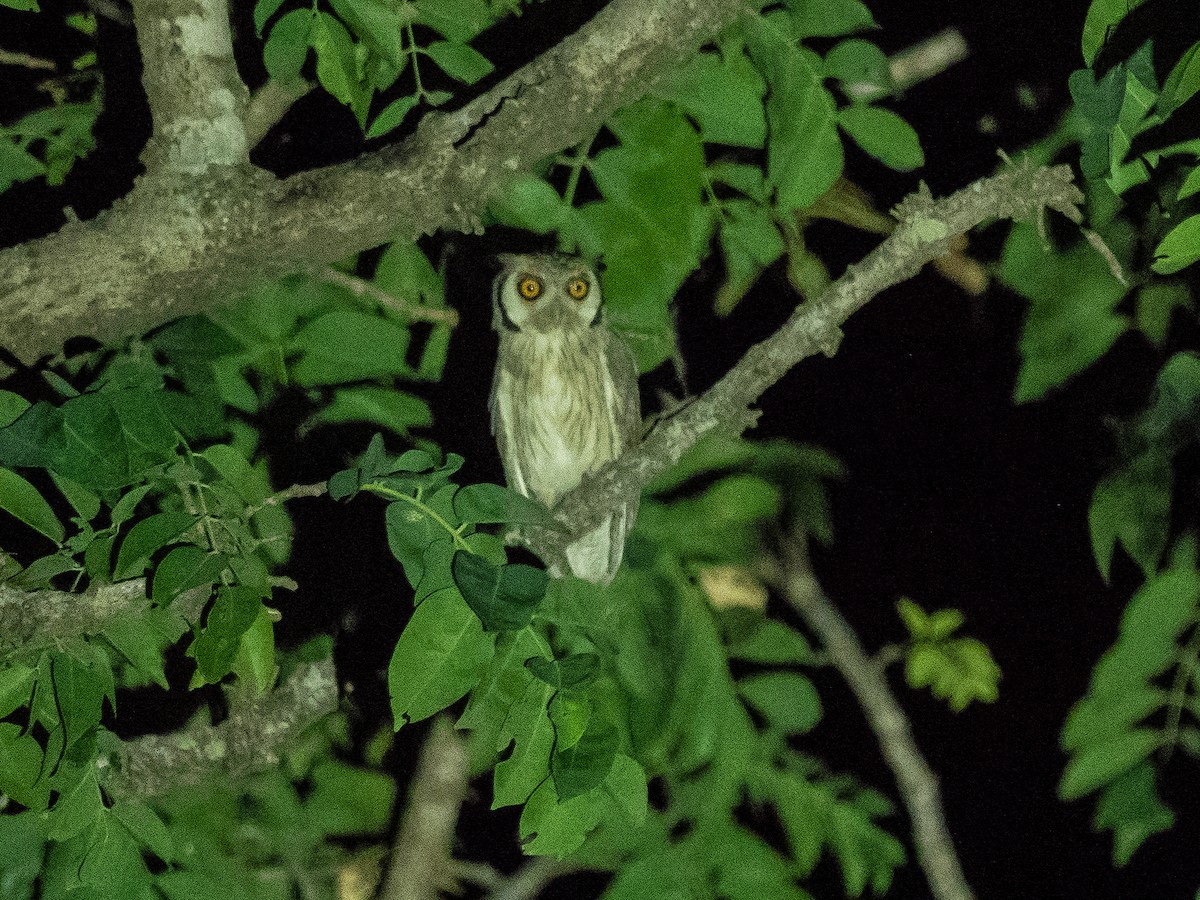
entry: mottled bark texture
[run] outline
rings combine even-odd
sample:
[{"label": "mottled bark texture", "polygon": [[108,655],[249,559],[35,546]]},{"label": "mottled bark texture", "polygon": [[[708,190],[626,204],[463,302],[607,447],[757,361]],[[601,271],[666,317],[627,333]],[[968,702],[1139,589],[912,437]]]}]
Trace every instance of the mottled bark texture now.
[{"label": "mottled bark texture", "polygon": [[410,240],[439,228],[475,231],[487,201],[500,184],[542,158],[584,140],[619,106],[638,98],[654,76],[672,66],[754,6],[751,0],[613,0],[583,28],[461,109],[428,114],[408,140],[341,165],[306,172],[281,181],[243,162],[245,133],[234,128],[230,113],[242,114],[245,91],[228,82],[229,67],[215,29],[228,26],[219,0],[139,0],[136,21],[146,48],[144,77],[156,132],[143,158],[148,168],[131,193],[93,220],[69,223],[53,235],[0,252],[0,321],[4,321],[5,343],[24,363],[58,353],[64,340],[81,333],[109,340],[144,331],[167,320],[230,301],[255,283],[319,267],[390,240]]},{"label": "mottled bark texture", "polygon": [[163,735],[151,735],[126,741],[101,762],[101,783],[111,797],[155,797],[174,789],[194,785],[214,776],[234,777],[264,770],[278,764],[282,748],[298,734],[337,708],[338,694],[332,659],[300,665],[280,687],[250,702],[234,707],[227,719],[215,726],[198,721],[178,731]]}]

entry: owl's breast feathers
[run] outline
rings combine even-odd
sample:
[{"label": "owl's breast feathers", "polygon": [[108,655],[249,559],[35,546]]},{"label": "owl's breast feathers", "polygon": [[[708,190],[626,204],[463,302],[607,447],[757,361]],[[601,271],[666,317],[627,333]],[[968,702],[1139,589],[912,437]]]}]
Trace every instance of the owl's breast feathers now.
[{"label": "owl's breast feathers", "polygon": [[603,328],[502,335],[492,399],[493,428],[501,448],[510,485],[550,506],[581,482],[581,478],[619,456],[637,434],[628,432],[629,404],[634,404],[633,421],[639,420],[635,380],[633,398],[615,382],[610,368],[612,349],[628,350],[609,346],[618,340]]}]

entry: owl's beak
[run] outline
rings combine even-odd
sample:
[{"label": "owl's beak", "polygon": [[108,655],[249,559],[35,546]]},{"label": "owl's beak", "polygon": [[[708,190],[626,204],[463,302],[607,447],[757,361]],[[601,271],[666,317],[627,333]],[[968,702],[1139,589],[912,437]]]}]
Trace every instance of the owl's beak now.
[{"label": "owl's beak", "polygon": [[535,324],[542,330],[562,328],[575,323],[577,319],[573,311],[564,302],[557,300],[552,301],[541,304],[530,318],[531,323]]}]

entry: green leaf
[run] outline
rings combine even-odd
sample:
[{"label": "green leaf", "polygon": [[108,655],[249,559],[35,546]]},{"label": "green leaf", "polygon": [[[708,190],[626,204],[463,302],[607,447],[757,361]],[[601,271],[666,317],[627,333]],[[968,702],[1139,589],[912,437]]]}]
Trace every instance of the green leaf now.
[{"label": "green leaf", "polygon": [[343,24],[336,17],[319,10],[313,20],[309,41],[317,55],[317,77],[322,86],[339,101],[353,107],[358,98],[359,89],[357,63],[355,57],[355,42]]},{"label": "green leaf", "polygon": [[869,41],[855,38],[840,41],[825,55],[824,66],[827,77],[839,79],[846,87],[874,86],[881,94],[890,91],[892,84],[889,62],[886,55],[877,45]]},{"label": "green leaf", "polygon": [[819,657],[804,636],[795,630],[777,621],[765,619],[750,634],[731,644],[727,648],[730,657],[756,663],[777,665],[794,664],[815,664]]},{"label": "green leaf", "polygon": [[[19,726],[11,723],[0,723],[0,790],[20,803],[34,809],[41,807],[46,803],[45,790],[35,790],[43,765],[43,750],[36,740]],[[6,820],[0,817],[0,824]]]},{"label": "green leaf", "polygon": [[824,75],[820,58],[810,50],[798,48],[764,19],[755,20],[748,31],[749,48],[756,65],[766,78],[769,90],[766,109],[768,132],[768,182],[776,191],[778,208],[785,213],[806,208],[830,188],[841,173],[843,165],[842,143],[836,129],[837,115],[833,97],[823,85]]},{"label": "green leaf", "polygon": [[[1174,311],[1180,309],[1192,313],[1195,309],[1195,303],[1187,287],[1178,283],[1160,283],[1156,282],[1142,286],[1137,293],[1135,319],[1136,326],[1155,346],[1162,347],[1166,340]],[[1196,189],[1200,191],[1200,178],[1196,178]],[[1194,172],[1200,175],[1200,167]]]},{"label": "green leaf", "polygon": [[42,870],[45,853],[45,839],[42,826],[34,811],[0,816],[0,871],[7,900],[33,900],[35,883]]},{"label": "green leaf", "polygon": [[162,559],[152,574],[151,595],[155,605],[165,606],[182,593],[195,587],[216,582],[227,565],[227,558],[221,554],[211,553],[194,545],[186,544],[174,548]]},{"label": "green leaf", "polygon": [[1127,290],[1113,276],[1104,260],[1085,242],[1067,251],[1046,253],[1033,225],[1015,224],[1006,243],[1000,276],[1003,281],[1031,301],[1020,343],[1022,362],[1013,396],[1018,403],[1040,398],[1098,360],[1129,327],[1128,317],[1114,310]]},{"label": "green leaf", "polygon": [[1143,728],[1113,734],[1109,739],[1087,747],[1068,763],[1058,788],[1060,798],[1066,800],[1077,799],[1110,783],[1147,757],[1160,745],[1161,740],[1158,731]]},{"label": "green leaf", "polygon": [[47,170],[43,163],[25,150],[16,145],[5,135],[0,135],[0,191],[6,191],[12,184],[37,178],[45,174]]},{"label": "green leaf", "polygon": [[580,737],[566,747],[556,723],[556,748],[551,760],[550,768],[556,792],[560,800],[565,801],[590,791],[606,779],[613,766],[614,758],[619,745],[619,734],[615,726],[603,716],[592,714]]},{"label": "green leaf", "polygon": [[1103,828],[1112,830],[1114,839],[1113,860],[1115,866],[1125,866],[1147,838],[1159,832],[1169,830],[1175,824],[1175,814],[1161,802],[1156,789],[1154,767],[1149,761],[1143,761],[1103,788],[1098,802],[1093,826],[1097,831]]},{"label": "green leaf", "polygon": [[861,896],[869,883],[875,895],[885,894],[889,888],[894,870],[905,862],[904,846],[891,835],[881,829],[860,809],[847,803],[835,803],[830,808],[828,842],[841,867],[846,893],[853,897]]},{"label": "green leaf", "polygon": [[478,617],[486,631],[516,630],[524,627],[540,605],[546,593],[547,577],[545,570],[521,564],[494,565],[477,555],[461,551],[454,555],[452,570],[454,581],[465,601]]},{"label": "green leaf", "polygon": [[249,681],[257,695],[262,695],[274,684],[277,671],[275,655],[274,625],[271,614],[267,609],[262,608],[251,626],[243,633],[232,670],[239,678]]},{"label": "green leaf", "polygon": [[304,354],[291,367],[293,381],[305,387],[392,376],[412,377],[414,373],[406,360],[410,332],[406,327],[377,316],[350,309],[335,309],[321,316],[304,327],[289,344],[289,351]]},{"label": "green leaf", "polygon": [[1138,463],[1102,478],[1095,488],[1088,515],[1093,553],[1104,580],[1109,579],[1112,552],[1118,540],[1149,578],[1156,570],[1166,544],[1171,504],[1172,472],[1168,461],[1157,456],[1148,454]]},{"label": "green leaf", "polygon": [[1059,743],[1063,750],[1077,752],[1086,746],[1100,742],[1113,734],[1127,731],[1166,704],[1167,696],[1164,690],[1145,684],[1133,683],[1125,686],[1120,693],[1090,693],[1084,696],[1071,711],[1063,727]]},{"label": "green leaf", "polygon": [[648,785],[646,773],[642,766],[635,760],[623,753],[616,753],[611,768],[603,783],[604,788],[627,821],[622,823],[625,827],[641,825],[645,821],[648,811]]},{"label": "green leaf", "polygon": [[1169,116],[1191,99],[1200,89],[1200,41],[1186,50],[1173,68],[1165,81],[1157,103],[1157,109],[1162,116]]},{"label": "green leaf", "polygon": [[167,642],[151,618],[140,613],[132,614],[127,613],[113,618],[106,624],[102,634],[141,673],[165,690],[169,687],[164,670],[163,652]]},{"label": "green leaf", "polygon": [[174,861],[176,852],[173,839],[162,819],[145,803],[136,799],[123,799],[115,802],[110,811],[134,837],[164,862],[169,864]]},{"label": "green leaf", "polygon": [[1090,67],[1097,53],[1110,33],[1128,13],[1139,6],[1143,0],[1092,0],[1085,21],[1082,34],[1082,51],[1085,64]]},{"label": "green leaf", "polygon": [[562,858],[578,849],[588,834],[597,824],[606,810],[607,797],[596,790],[562,801],[558,800],[552,780],[546,780],[530,797],[521,816],[519,830],[524,852],[531,855],[548,855]]},{"label": "green leaf", "polygon": [[456,589],[448,588],[433,593],[418,606],[399,638],[389,666],[388,680],[394,723],[397,730],[405,724],[423,719],[445,708],[466,694],[478,681],[494,652],[494,636],[484,633],[481,623]]},{"label": "green leaf", "polygon": [[786,0],[792,15],[794,31],[797,37],[832,37],[872,29],[878,27],[866,6],[859,0],[824,0],[819,5],[803,0]]},{"label": "green leaf", "polygon": [[50,472],[53,481],[82,519],[87,520],[93,520],[98,515],[101,507],[101,501],[94,493],[66,477]]},{"label": "green leaf", "polygon": [[1154,250],[1155,260],[1150,267],[1159,274],[1173,274],[1194,263],[1200,258],[1200,213],[1186,219],[1174,227],[1162,240]]},{"label": "green leaf", "polygon": [[429,427],[433,424],[432,413],[426,401],[405,391],[372,385],[360,385],[335,389],[332,400],[307,419],[299,429],[302,435],[319,425],[355,422],[365,422],[380,426],[408,438],[412,429]]},{"label": "green leaf", "polygon": [[554,728],[546,710],[554,689],[540,682],[532,681],[518,701],[513,704],[504,722],[496,749],[503,752],[513,742],[512,752],[497,764],[495,770],[492,809],[525,802],[539,785],[548,780],[551,754],[554,742]]},{"label": "green leaf", "polygon": [[255,588],[241,585],[231,586],[222,586],[218,589],[217,598],[208,616],[203,630],[193,643],[190,652],[196,658],[198,666],[197,675],[203,679],[202,683],[215,683],[228,674],[237,654],[242,636],[254,623],[259,616],[262,606],[262,594]]},{"label": "green leaf", "polygon": [[318,765],[312,772],[313,789],[305,801],[305,809],[327,835],[368,835],[382,832],[388,826],[396,796],[396,782],[386,773],[357,768],[337,761],[326,761]]},{"label": "green leaf", "polygon": [[524,174],[505,181],[489,201],[489,209],[500,224],[506,225],[542,234],[550,233],[562,227],[571,210],[555,188],[537,175]]},{"label": "green leaf", "polygon": [[29,701],[32,688],[32,679],[35,670],[20,663],[10,662],[5,669],[0,669],[0,718],[7,716],[19,707],[23,706]]},{"label": "green leaf", "polygon": [[717,870],[715,889],[720,897],[732,900],[760,900],[767,897],[776,900],[811,900],[808,896],[796,887],[794,875],[785,861],[761,839],[736,825],[722,823],[714,832],[711,838],[713,844],[711,860]]},{"label": "green leaf", "polygon": [[20,395],[6,390],[0,390],[0,428],[6,427],[14,421],[32,405],[29,401]]},{"label": "green leaf", "polygon": [[7,468],[0,468],[0,507],[57,544],[61,544],[65,536],[64,527],[50,506],[34,486],[21,476]]},{"label": "green leaf", "polygon": [[494,71],[494,66],[484,56],[466,44],[446,41],[435,41],[423,49],[448,76],[468,84],[472,84]]},{"label": "green leaf", "polygon": [[470,748],[472,759],[472,771],[477,772],[492,767],[505,722],[514,704],[523,696],[534,679],[525,666],[526,661],[542,652],[538,640],[529,629],[501,634],[497,640],[496,652],[480,682],[472,691],[466,709],[455,724],[456,728],[471,730]]},{"label": "green leaf", "polygon": [[701,135],[706,142],[756,148],[763,148],[766,137],[766,123],[763,105],[765,86],[762,77],[742,52],[722,54],[701,51],[686,63],[670,70],[651,87],[652,95],[676,103],[699,124]]},{"label": "green leaf", "polygon": [[197,519],[193,514],[182,511],[156,513],[136,523],[121,544],[114,576],[119,580],[135,577],[149,564],[150,558],[157,550],[179,540],[183,534],[195,526]]},{"label": "green leaf", "polygon": [[[264,63],[270,77],[282,83],[294,82],[301,77],[301,71],[308,54],[310,34],[313,30],[314,16],[310,9],[291,10],[274,23],[264,46]],[[278,6],[283,0],[264,0]],[[255,13],[265,4],[260,2]]]},{"label": "green leaf", "polygon": [[738,682],[738,690],[747,703],[764,717],[768,724],[786,733],[807,733],[822,719],[822,709],[819,696],[811,681],[800,673],[786,672],[770,672],[747,677]]},{"label": "green leaf", "polygon": [[561,530],[563,526],[558,522],[544,505],[508,488],[488,483],[477,483],[464,486],[455,494],[453,504],[454,512],[461,521],[482,524],[536,525]]},{"label": "green leaf", "polygon": [[596,653],[585,652],[572,654],[560,659],[549,660],[539,656],[529,660],[527,666],[530,672],[541,681],[557,689],[577,687],[593,679],[600,668],[600,658]]},{"label": "green leaf", "polygon": [[863,105],[856,105],[840,110],[838,114],[838,123],[855,141],[866,152],[890,168],[902,172],[909,172],[924,165],[924,156],[916,133],[904,119],[887,109]]},{"label": "green leaf", "polygon": [[[58,799],[50,813],[47,835],[53,841],[65,841],[93,825],[104,814],[105,809],[99,788],[96,768],[93,764],[77,768],[73,767],[69,772],[70,780],[62,785]],[[65,769],[60,769],[60,775],[64,773]]]},{"label": "green leaf", "polygon": [[1098,695],[1114,695],[1126,692],[1131,684],[1147,681],[1160,674],[1174,663],[1178,650],[1176,643],[1184,631],[1195,619],[1200,588],[1200,574],[1193,568],[1171,570],[1158,575],[1148,582],[1131,598],[1122,619],[1120,636],[1115,646],[1108,651],[1097,665],[1093,677],[1091,693]]},{"label": "green leaf", "polygon": [[388,104],[373,121],[366,134],[367,139],[378,138],[394,130],[400,126],[411,111],[418,105],[419,99],[417,95],[412,95],[400,97]]},{"label": "green leaf", "polygon": [[385,511],[385,523],[389,548],[394,557],[402,564],[407,578],[414,587],[419,584],[425,573],[424,556],[425,552],[435,540],[448,541],[444,533],[440,532],[429,517],[413,505],[402,501],[397,501],[388,505]]},{"label": "green leaf", "polygon": [[32,11],[36,12],[41,11],[37,0],[0,0],[0,4],[18,11]]},{"label": "green leaf", "polygon": [[257,0],[253,13],[256,35],[261,37],[265,24],[279,9],[286,0]]},{"label": "green leaf", "polygon": [[336,12],[357,36],[365,40],[396,67],[403,66],[408,58],[403,41],[404,25],[411,21],[411,17],[403,8],[383,0],[331,0],[331,4]]}]

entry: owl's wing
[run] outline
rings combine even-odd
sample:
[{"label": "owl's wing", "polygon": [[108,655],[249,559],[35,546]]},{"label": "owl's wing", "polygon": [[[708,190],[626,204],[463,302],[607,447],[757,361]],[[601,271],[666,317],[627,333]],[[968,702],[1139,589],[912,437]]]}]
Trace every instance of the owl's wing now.
[{"label": "owl's wing", "polygon": [[514,418],[512,406],[513,395],[511,377],[502,367],[498,366],[494,377],[491,395],[489,399],[489,409],[491,413],[491,429],[497,445],[509,487],[526,496],[530,496],[525,477],[515,451]]},{"label": "owl's wing", "polygon": [[608,368],[614,389],[614,416],[621,448],[626,449],[636,444],[641,432],[641,418],[637,368],[633,353],[622,338],[610,330],[605,350]]}]

